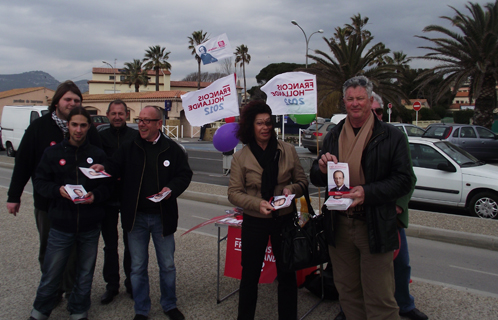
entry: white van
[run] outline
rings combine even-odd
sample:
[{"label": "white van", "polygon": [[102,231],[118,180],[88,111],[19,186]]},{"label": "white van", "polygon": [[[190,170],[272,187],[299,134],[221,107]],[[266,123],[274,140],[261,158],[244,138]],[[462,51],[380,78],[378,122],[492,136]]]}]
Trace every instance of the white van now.
[{"label": "white van", "polygon": [[48,106],[4,106],[3,108],[1,121],[2,127],[2,144],[6,150],[8,156],[13,157],[19,146],[21,140],[30,123],[36,119],[49,112],[48,110]]}]

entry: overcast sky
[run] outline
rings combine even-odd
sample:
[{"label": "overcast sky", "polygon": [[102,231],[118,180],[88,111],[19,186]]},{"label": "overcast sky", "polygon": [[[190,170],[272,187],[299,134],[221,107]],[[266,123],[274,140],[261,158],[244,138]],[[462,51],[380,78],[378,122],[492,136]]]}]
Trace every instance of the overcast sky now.
[{"label": "overcast sky", "polygon": [[[382,42],[393,51],[402,51],[409,56],[423,55],[427,51],[416,48],[429,43],[413,36],[423,34],[422,29],[427,25],[436,24],[451,28],[450,24],[439,16],[454,16],[451,6],[465,13],[466,0],[380,0],[375,1],[357,0],[253,0],[249,1],[229,0],[208,1],[192,0],[171,1],[157,0],[83,1],[29,0],[1,1],[0,9],[0,74],[14,74],[37,70],[45,71],[60,81],[90,79],[92,67],[106,67],[101,60],[106,61],[121,68],[125,62],[143,58],[146,49],[150,46],[159,45],[171,53],[168,60],[172,66],[171,80],[180,80],[189,73],[197,71],[197,64],[188,47],[188,38],[193,31],[202,30],[213,36],[226,33],[233,49],[242,44],[248,47],[252,59],[246,67],[247,89],[256,84],[255,76],[268,64],[282,62],[305,63],[305,39],[301,30],[289,21],[296,20],[308,35],[322,28],[325,33],[312,35],[309,45],[310,50],[318,49],[328,51],[322,37],[331,38],[335,28],[351,22],[350,17],[358,13],[369,18],[367,28],[374,37],[373,43]],[[411,67],[427,67],[431,65],[421,59],[411,62]],[[219,66],[215,63],[201,67],[201,71],[215,72]],[[491,1],[474,1],[483,5]]]}]

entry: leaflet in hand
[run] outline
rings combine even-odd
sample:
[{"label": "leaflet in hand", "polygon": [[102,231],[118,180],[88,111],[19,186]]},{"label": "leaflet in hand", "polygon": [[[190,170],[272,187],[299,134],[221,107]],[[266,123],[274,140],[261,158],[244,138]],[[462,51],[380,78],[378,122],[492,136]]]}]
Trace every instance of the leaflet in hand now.
[{"label": "leaflet in hand", "polygon": [[93,169],[83,167],[79,167],[79,168],[84,174],[86,176],[91,179],[103,178],[107,178],[112,176],[104,171],[100,171],[98,172]]},{"label": "leaflet in hand", "polygon": [[350,188],[349,175],[349,167],[347,163],[342,163],[340,162],[336,164],[330,160],[327,164],[328,184],[328,193],[329,197],[325,203],[325,204],[329,210],[347,210],[354,200],[350,199],[342,198],[342,195],[349,193]]},{"label": "leaflet in hand", "polygon": [[87,194],[87,192],[82,185],[69,185],[69,184],[64,187],[66,191],[69,195],[75,204],[79,203],[84,202],[88,199]]},{"label": "leaflet in hand", "polygon": [[171,190],[168,191],[161,194],[159,193],[152,195],[146,198],[153,202],[158,202],[162,201],[165,197],[171,193]]},{"label": "leaflet in hand", "polygon": [[270,198],[270,203],[275,209],[275,210],[288,207],[292,204],[292,200],[294,199],[295,195],[296,194],[292,194],[285,196],[286,195],[276,196],[271,199]]}]

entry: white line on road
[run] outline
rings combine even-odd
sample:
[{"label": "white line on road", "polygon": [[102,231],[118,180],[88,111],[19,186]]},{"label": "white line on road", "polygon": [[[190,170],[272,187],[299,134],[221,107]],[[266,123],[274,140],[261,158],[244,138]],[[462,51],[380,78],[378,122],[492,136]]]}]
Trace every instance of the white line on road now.
[{"label": "white line on road", "polygon": [[498,276],[498,274],[482,271],[468,268],[467,268],[456,266],[450,265],[450,267],[456,268],[464,270],[471,271],[484,274],[495,276]]},{"label": "white line on road", "polygon": [[197,218],[203,220],[209,220],[209,218],[202,217],[193,215],[192,217]]},{"label": "white line on road", "polygon": [[207,160],[220,162],[224,161],[221,159],[215,159],[207,158],[199,157],[195,157],[189,156],[189,159],[194,159]]}]

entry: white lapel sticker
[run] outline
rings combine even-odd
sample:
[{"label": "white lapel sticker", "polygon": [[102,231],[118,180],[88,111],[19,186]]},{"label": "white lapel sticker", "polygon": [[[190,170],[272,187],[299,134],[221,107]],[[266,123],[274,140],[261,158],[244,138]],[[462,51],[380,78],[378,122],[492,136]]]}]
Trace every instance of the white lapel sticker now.
[{"label": "white lapel sticker", "polygon": [[90,164],[94,163],[93,162],[93,159],[90,157],[87,158],[87,163]]},{"label": "white lapel sticker", "polygon": [[169,167],[170,163],[170,161],[169,160],[165,160],[163,163],[163,164],[165,167]]}]

